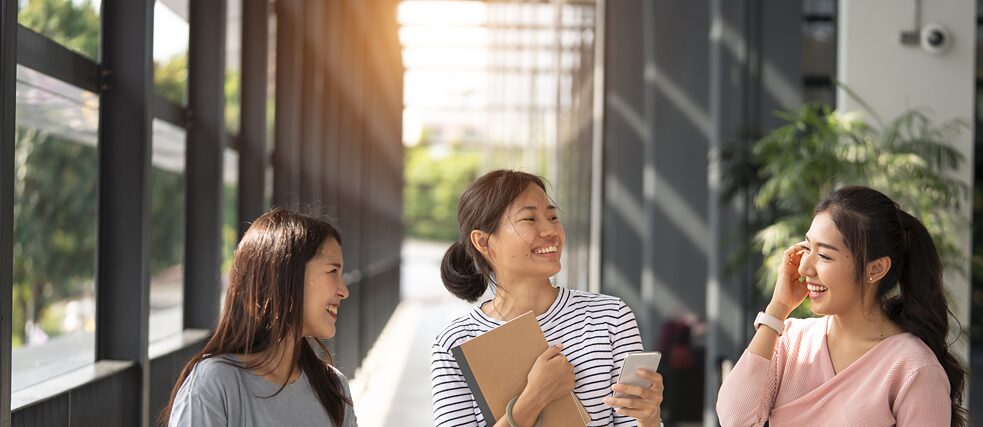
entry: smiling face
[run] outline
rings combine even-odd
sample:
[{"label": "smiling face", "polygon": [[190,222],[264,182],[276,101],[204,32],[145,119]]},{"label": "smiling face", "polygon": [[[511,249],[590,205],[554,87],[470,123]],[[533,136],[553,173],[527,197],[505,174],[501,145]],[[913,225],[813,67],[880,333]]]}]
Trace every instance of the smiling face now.
[{"label": "smiling face", "polygon": [[529,185],[509,206],[500,219],[497,230],[487,237],[487,249],[485,253],[497,277],[539,277],[547,279],[561,271],[560,256],[562,252],[565,236],[563,227],[559,220],[556,207],[552,205],[544,190],[536,185]]},{"label": "smiling face", "polygon": [[863,284],[857,280],[853,256],[846,247],[842,235],[828,213],[824,212],[815,216],[809,230],[806,234],[806,241],[798,272],[807,278],[805,284],[808,288],[813,313],[826,315],[841,314],[862,309],[863,305],[861,290]]},{"label": "smiling face", "polygon": [[303,313],[303,336],[311,336],[322,339],[334,337],[336,331],[335,326],[341,301],[347,298],[349,294],[348,289],[342,278],[343,264],[343,258],[341,248],[338,242],[334,239],[328,238],[320,247],[316,255],[306,263],[304,284],[305,282]]}]

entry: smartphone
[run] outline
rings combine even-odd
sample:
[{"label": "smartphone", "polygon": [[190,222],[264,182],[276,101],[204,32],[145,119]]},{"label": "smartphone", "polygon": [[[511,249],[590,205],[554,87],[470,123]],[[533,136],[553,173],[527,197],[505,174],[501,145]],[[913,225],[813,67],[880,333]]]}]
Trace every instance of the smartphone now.
[{"label": "smartphone", "polygon": [[[646,388],[652,386],[650,381],[638,375],[637,369],[646,369],[656,372],[662,356],[660,352],[641,352],[639,353],[632,353],[627,356],[619,376],[618,383],[623,384],[640,386]],[[624,393],[615,392],[613,397],[626,397]]]}]

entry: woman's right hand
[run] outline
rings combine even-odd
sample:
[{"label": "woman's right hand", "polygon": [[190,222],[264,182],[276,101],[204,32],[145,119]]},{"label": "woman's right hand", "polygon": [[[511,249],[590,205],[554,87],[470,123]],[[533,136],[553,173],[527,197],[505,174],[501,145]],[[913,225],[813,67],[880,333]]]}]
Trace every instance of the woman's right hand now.
[{"label": "woman's right hand", "polygon": [[575,379],[573,367],[561,352],[561,346],[550,346],[538,357],[527,377],[527,385],[524,391],[541,398],[543,406],[558,398],[568,394],[574,389]]},{"label": "woman's right hand", "polygon": [[803,241],[789,247],[784,252],[772,298],[766,312],[771,315],[783,320],[788,317],[795,308],[802,303],[808,294],[806,286],[800,280],[799,266],[805,249],[806,242]]},{"label": "woman's right hand", "polygon": [[[560,353],[561,346],[549,346],[536,360],[527,377],[527,384],[514,405],[512,413],[513,419],[519,425],[533,425],[545,407],[551,402],[571,392],[575,383],[573,368],[565,356]],[[495,427],[507,427],[511,424],[503,416],[495,423]]]}]

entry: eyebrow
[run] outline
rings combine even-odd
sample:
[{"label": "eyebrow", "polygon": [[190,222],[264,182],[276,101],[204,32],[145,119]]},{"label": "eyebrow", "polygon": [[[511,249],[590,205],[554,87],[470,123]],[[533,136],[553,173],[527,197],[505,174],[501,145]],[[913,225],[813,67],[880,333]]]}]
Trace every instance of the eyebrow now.
[{"label": "eyebrow", "polygon": [[[534,206],[524,206],[516,211],[516,214],[525,210],[529,210],[536,211],[538,207]],[[550,205],[545,209],[550,210],[555,210],[557,209],[554,205]]]},{"label": "eyebrow", "polygon": [[826,243],[820,242],[812,242],[810,238],[806,234],[805,238],[807,242],[813,243],[817,246],[828,249],[834,251],[839,252],[840,250],[836,247],[832,245]]}]

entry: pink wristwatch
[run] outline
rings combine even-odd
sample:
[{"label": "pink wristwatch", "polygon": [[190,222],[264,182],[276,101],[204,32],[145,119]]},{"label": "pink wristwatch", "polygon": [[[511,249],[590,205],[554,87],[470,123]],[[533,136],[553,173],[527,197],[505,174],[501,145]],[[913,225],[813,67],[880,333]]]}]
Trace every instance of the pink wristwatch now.
[{"label": "pink wristwatch", "polygon": [[784,322],[775,317],[764,312],[759,312],[756,317],[754,323],[754,328],[757,330],[760,325],[766,325],[772,329],[780,336],[784,333]]}]

